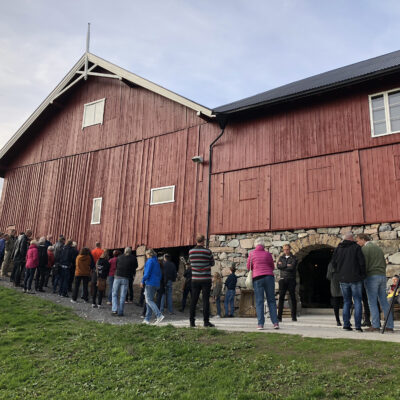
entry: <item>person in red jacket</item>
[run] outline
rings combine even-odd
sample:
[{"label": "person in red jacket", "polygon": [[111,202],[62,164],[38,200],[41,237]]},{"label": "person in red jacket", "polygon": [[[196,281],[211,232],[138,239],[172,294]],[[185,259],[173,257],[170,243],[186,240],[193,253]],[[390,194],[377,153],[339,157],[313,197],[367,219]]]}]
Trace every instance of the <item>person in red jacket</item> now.
[{"label": "person in red jacket", "polygon": [[23,292],[26,293],[27,291],[32,294],[35,294],[35,291],[31,291],[32,283],[36,270],[39,265],[39,254],[36,240],[32,240],[27,252],[26,261],[26,269],[24,283],[24,287]]}]

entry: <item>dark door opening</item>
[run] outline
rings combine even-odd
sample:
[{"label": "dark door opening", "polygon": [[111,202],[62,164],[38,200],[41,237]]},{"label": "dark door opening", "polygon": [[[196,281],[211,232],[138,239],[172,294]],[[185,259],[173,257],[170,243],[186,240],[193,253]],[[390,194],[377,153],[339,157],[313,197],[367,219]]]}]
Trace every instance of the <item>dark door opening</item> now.
[{"label": "dark door opening", "polygon": [[311,251],[301,262],[298,268],[300,279],[300,284],[299,293],[302,307],[307,308],[330,308],[331,306],[330,282],[326,278],[327,268],[332,256],[334,248],[322,248],[320,249]]}]

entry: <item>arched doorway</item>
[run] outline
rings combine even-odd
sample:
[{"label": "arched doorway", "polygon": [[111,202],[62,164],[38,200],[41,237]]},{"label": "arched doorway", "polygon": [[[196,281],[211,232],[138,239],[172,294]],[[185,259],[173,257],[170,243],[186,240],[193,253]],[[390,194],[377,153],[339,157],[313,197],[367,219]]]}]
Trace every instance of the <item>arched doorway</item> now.
[{"label": "arched doorway", "polygon": [[303,249],[303,259],[299,260],[298,269],[300,283],[299,286],[299,296],[303,308],[331,308],[330,282],[326,278],[327,268],[332,256],[334,249],[333,247],[325,245],[320,245],[316,249],[314,245],[308,252]]}]

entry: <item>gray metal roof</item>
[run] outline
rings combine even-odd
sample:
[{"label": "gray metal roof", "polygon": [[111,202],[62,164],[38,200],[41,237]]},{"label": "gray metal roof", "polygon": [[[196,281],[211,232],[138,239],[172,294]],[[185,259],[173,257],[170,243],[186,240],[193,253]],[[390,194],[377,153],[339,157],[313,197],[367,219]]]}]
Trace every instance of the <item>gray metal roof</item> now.
[{"label": "gray metal roof", "polygon": [[304,79],[258,94],[241,100],[218,107],[213,110],[214,113],[232,113],[262,106],[276,103],[300,96],[310,95],[332,87],[343,86],[352,82],[368,78],[400,67],[400,50],[353,64],[323,73]]}]

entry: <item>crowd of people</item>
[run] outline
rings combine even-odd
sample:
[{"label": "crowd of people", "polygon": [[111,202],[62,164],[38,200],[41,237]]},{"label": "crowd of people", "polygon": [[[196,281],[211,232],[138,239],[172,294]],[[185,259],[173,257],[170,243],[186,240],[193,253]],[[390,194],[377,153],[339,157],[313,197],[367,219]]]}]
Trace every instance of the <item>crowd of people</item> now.
[{"label": "crowd of people", "polygon": [[[131,247],[126,247],[123,251],[102,249],[100,243],[96,243],[94,250],[84,247],[78,251],[77,243],[61,235],[54,245],[51,236],[35,238],[29,229],[17,236],[15,230],[0,235],[0,255],[1,275],[3,279],[11,272],[10,280],[15,287],[22,287],[24,293],[43,292],[50,286],[53,293],[63,297],[71,297],[71,302],[76,304],[82,285],[81,298],[86,303],[91,295],[93,308],[100,308],[105,297],[113,316],[123,316],[125,303],[133,303],[133,284],[138,264]],[[370,332],[381,331],[380,308],[387,319],[386,331],[393,332],[393,316],[387,298],[395,297],[396,276],[387,295],[386,262],[382,250],[371,242],[368,235],[360,234],[355,238],[350,231],[335,250],[328,268],[327,277],[331,282],[332,303],[338,327],[342,326],[339,313],[340,305],[343,297],[343,330],[353,330],[350,320],[352,310],[354,310],[355,331],[363,332],[362,325]],[[210,298],[215,302],[217,319],[222,317],[221,298],[224,290],[224,318],[234,318],[237,278],[234,265],[224,282],[220,273],[211,273],[214,262],[213,254],[205,245],[205,237],[199,234],[196,238],[196,246],[189,251],[188,260],[183,276],[182,296],[180,312],[184,312],[189,294],[191,295],[189,323],[191,327],[196,327],[196,306],[202,293],[203,327],[214,327],[210,320]],[[277,260],[276,267],[280,272],[278,308],[275,295],[275,265],[272,255],[266,250],[262,237],[255,240],[255,249],[248,254],[247,268],[251,274],[251,285],[254,290],[257,319],[257,329],[264,330],[265,320],[264,302],[266,297],[272,327],[277,330],[282,319],[286,293],[289,292],[292,321],[297,321],[296,290],[297,258],[291,253],[290,244],[283,245],[283,253]],[[156,325],[164,319],[164,307],[170,314],[174,314],[173,299],[173,285],[177,278],[177,267],[169,254],[164,254],[160,260],[153,249],[147,249],[143,275],[140,283],[141,289],[140,299],[137,305],[143,308],[143,324],[150,324],[154,313]],[[363,289],[365,317],[362,324],[362,311]]]}]

